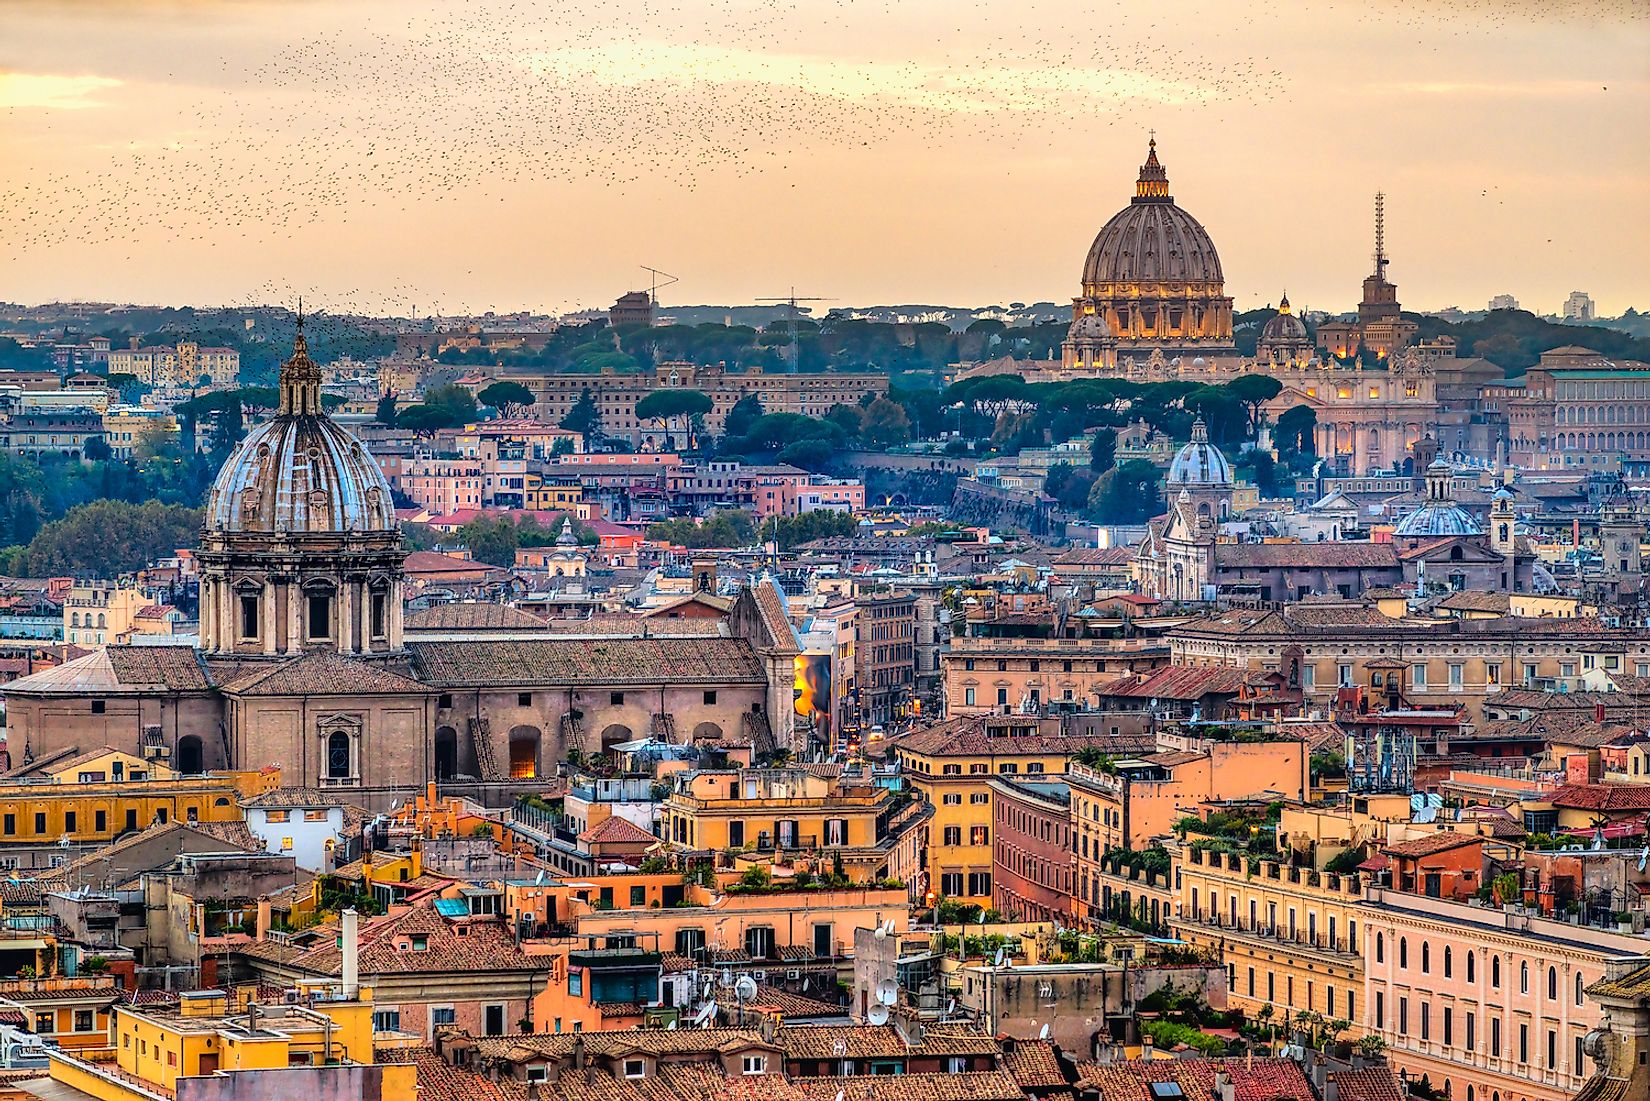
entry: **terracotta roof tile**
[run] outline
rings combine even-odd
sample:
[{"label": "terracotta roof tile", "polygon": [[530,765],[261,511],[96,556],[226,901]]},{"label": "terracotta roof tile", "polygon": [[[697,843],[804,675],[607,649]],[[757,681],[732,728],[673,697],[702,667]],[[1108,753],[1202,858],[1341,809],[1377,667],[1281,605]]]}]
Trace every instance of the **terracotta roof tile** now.
[{"label": "terracotta roof tile", "polygon": [[1251,1061],[1235,1059],[1174,1059],[1140,1060],[1107,1064],[1079,1063],[1077,1070],[1078,1080],[1098,1087],[1106,1101],[1156,1101],[1149,1088],[1152,1082],[1173,1082],[1180,1085],[1187,1101],[1214,1101],[1215,1072],[1223,1070],[1231,1077],[1236,1101],[1315,1101],[1315,1093],[1298,1064],[1287,1058],[1256,1058]]},{"label": "terracotta roof tile", "polygon": [[333,651],[319,650],[273,666],[258,666],[223,687],[227,694],[242,696],[290,696],[328,694],[405,695],[429,695],[432,690],[403,674],[389,664],[346,656]]},{"label": "terracotta roof tile", "polygon": [[1565,809],[1608,811],[1650,811],[1650,785],[1615,783],[1577,783],[1564,785],[1554,793],[1550,800],[1553,806]]},{"label": "terracotta roof tile", "polygon": [[658,838],[625,819],[615,815],[586,830],[577,837],[579,841],[589,844],[605,843],[636,844],[650,844],[658,842]]},{"label": "terracotta roof tile", "polygon": [[409,613],[404,624],[407,630],[456,629],[544,629],[544,620],[527,612],[505,605],[475,602],[455,602],[436,605]]},{"label": "terracotta roof tile", "polygon": [[1377,1065],[1354,1070],[1330,1072],[1327,1077],[1336,1083],[1341,1101],[1405,1101],[1405,1095],[1391,1067],[1387,1065]]},{"label": "terracotta roof tile", "polygon": [[1382,852],[1390,857],[1407,858],[1420,858],[1437,854],[1469,845],[1482,843],[1483,838],[1447,831],[1441,831],[1383,848]]},{"label": "terracotta roof tile", "polygon": [[698,684],[761,683],[763,670],[750,646],[742,640],[727,638],[617,638],[596,640],[555,638],[515,641],[443,642],[409,642],[409,648],[423,680],[446,687],[491,687],[521,684],[590,685],[682,683]]}]

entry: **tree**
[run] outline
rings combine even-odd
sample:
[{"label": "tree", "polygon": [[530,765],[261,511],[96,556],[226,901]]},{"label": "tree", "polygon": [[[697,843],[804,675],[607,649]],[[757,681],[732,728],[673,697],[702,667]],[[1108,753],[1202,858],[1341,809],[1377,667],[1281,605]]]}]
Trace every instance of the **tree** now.
[{"label": "tree", "polygon": [[1044,493],[1055,500],[1063,507],[1076,513],[1086,507],[1090,492],[1097,476],[1093,471],[1086,468],[1075,468],[1064,463],[1055,463],[1050,468],[1045,478]]},{"label": "tree", "polygon": [[858,531],[858,522],[850,513],[827,510],[815,510],[792,517],[770,517],[763,521],[758,531],[758,540],[764,543],[771,541],[776,543],[779,549],[787,551],[803,543],[820,538],[854,536]]},{"label": "tree", "polygon": [[1258,434],[1262,404],[1276,397],[1281,392],[1282,383],[1272,375],[1246,374],[1226,384],[1227,393],[1246,408],[1250,435]]},{"label": "tree", "polygon": [[709,413],[713,407],[713,401],[702,392],[694,389],[667,388],[652,391],[637,402],[634,415],[640,420],[658,421],[664,434],[664,446],[667,451],[675,448],[671,433],[671,422]]},{"label": "tree", "polygon": [[724,436],[740,437],[746,435],[750,429],[765,413],[765,408],[759,397],[754,394],[748,394],[739,399],[729,411],[724,421]]},{"label": "tree", "polygon": [[531,390],[524,385],[511,381],[500,381],[490,385],[479,392],[477,399],[480,403],[498,410],[508,416],[520,416],[535,403],[535,398]]},{"label": "tree", "polygon": [[136,504],[115,500],[99,500],[70,509],[61,519],[45,525],[28,545],[25,562],[30,573],[37,576],[64,575],[109,578],[139,570],[155,559],[197,545],[201,518],[200,510],[152,501]]},{"label": "tree", "polygon": [[864,411],[863,433],[867,441],[878,447],[890,447],[909,441],[911,434],[911,424],[903,406],[880,395],[867,405]]},{"label": "tree", "polygon": [[827,412],[824,419],[841,430],[842,434],[849,439],[857,439],[864,429],[864,411],[857,407],[836,402]]},{"label": "tree", "polygon": [[779,452],[777,458],[779,462],[799,467],[808,471],[818,473],[825,471],[831,463],[836,453],[836,449],[829,441],[819,438],[798,441],[787,446]]},{"label": "tree", "polygon": [[474,396],[465,388],[454,385],[438,386],[427,392],[422,403],[405,408],[397,416],[397,425],[423,435],[444,428],[460,427],[476,420],[477,408]]},{"label": "tree", "polygon": [[1280,451],[1310,455],[1315,454],[1315,439],[1316,413],[1310,406],[1297,405],[1284,412],[1277,420],[1275,442]]},{"label": "tree", "polygon": [[560,427],[572,431],[580,433],[584,438],[586,450],[594,451],[604,435],[600,410],[588,388],[584,388],[578,400],[570,407],[568,412],[561,420]]},{"label": "tree", "polygon": [[379,399],[375,412],[375,418],[376,422],[387,427],[394,427],[397,422],[397,403],[396,396],[393,392],[385,394]]},{"label": "tree", "polygon": [[648,527],[647,536],[649,540],[668,543],[694,549],[743,547],[751,545],[756,539],[756,526],[750,514],[741,510],[719,510],[706,519],[698,521],[687,517],[658,522]]},{"label": "tree", "polygon": [[1117,433],[1114,428],[1102,427],[1094,435],[1090,449],[1090,469],[1099,474],[1103,474],[1115,465],[1115,456]]},{"label": "tree", "polygon": [[1117,466],[1099,477],[1093,485],[1088,501],[1088,510],[1092,519],[1099,523],[1116,525],[1139,524],[1156,514],[1163,507],[1159,490],[1159,470],[1147,460],[1131,459]]},{"label": "tree", "polygon": [[94,462],[105,462],[112,458],[112,451],[106,439],[102,436],[95,436],[87,439],[84,452],[85,459]]}]

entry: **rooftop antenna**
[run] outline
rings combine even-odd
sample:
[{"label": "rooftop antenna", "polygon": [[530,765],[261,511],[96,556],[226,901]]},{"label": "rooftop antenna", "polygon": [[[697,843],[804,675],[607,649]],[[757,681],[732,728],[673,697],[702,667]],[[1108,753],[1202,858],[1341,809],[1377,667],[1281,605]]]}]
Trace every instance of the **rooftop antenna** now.
[{"label": "rooftop antenna", "polygon": [[1384,278],[1384,272],[1387,261],[1384,250],[1384,192],[1377,191],[1375,198],[1375,275],[1379,278]]},{"label": "rooftop antenna", "polygon": [[793,285],[788,296],[759,297],[754,301],[788,304],[787,320],[789,335],[789,348],[788,355],[789,369],[794,373],[797,369],[799,354],[799,347],[796,324],[798,317],[798,302],[814,302],[835,301],[832,297],[799,297],[796,293]]}]

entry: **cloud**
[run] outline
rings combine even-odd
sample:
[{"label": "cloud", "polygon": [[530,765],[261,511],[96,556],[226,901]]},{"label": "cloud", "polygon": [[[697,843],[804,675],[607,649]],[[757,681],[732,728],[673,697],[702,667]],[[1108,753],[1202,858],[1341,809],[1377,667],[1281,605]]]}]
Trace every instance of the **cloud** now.
[{"label": "cloud", "polygon": [[32,74],[0,71],[0,108],[80,109],[104,106],[102,102],[92,97],[98,92],[124,85],[119,79],[90,75]]}]

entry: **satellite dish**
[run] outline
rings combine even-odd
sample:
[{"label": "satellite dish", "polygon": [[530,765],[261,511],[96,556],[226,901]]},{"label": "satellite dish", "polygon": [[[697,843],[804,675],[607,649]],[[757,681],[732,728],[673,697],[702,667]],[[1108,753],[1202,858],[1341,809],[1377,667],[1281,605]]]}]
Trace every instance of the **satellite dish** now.
[{"label": "satellite dish", "polygon": [[678,1020],[672,1019],[666,1024],[666,1030],[675,1030],[678,1026]]},{"label": "satellite dish", "polygon": [[735,993],[741,1003],[753,1000],[757,993],[757,983],[751,976],[742,974],[735,985]]},{"label": "satellite dish", "polygon": [[1637,866],[1639,871],[1642,872],[1646,869],[1647,863],[1650,863],[1650,845],[1641,848],[1641,852],[1639,857]]},{"label": "satellite dish", "polygon": [[891,918],[885,921],[882,927],[886,935],[892,935],[895,931],[895,920]]},{"label": "satellite dish", "polygon": [[709,1001],[703,1005],[695,1015],[692,1023],[704,1026],[714,1017],[717,1008],[715,1001]]},{"label": "satellite dish", "polygon": [[878,941],[885,940],[887,936],[887,932],[885,927],[881,925],[876,927],[873,935]]},{"label": "satellite dish", "polygon": [[995,954],[994,967],[1002,967],[1005,959],[1005,953],[1003,949],[999,948]]},{"label": "satellite dish", "polygon": [[881,1026],[887,1024],[890,1018],[890,1014],[888,1008],[882,1005],[872,1006],[867,1015],[868,1023],[874,1026]]},{"label": "satellite dish", "polygon": [[1050,1036],[1050,1025],[1046,1023],[1041,1026],[1038,1036],[1038,1040],[1047,1041]]},{"label": "satellite dish", "polygon": [[542,868],[538,873],[535,880],[535,886],[543,885],[546,873]]},{"label": "satellite dish", "polygon": [[954,998],[948,1000],[944,1014],[947,1017],[951,1016],[955,1010],[956,1002]]},{"label": "satellite dish", "polygon": [[899,988],[896,982],[890,979],[885,979],[878,983],[875,994],[879,1003],[886,1006],[891,1006],[897,1003],[899,995]]}]

